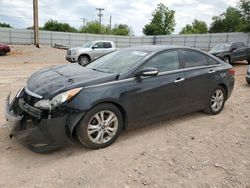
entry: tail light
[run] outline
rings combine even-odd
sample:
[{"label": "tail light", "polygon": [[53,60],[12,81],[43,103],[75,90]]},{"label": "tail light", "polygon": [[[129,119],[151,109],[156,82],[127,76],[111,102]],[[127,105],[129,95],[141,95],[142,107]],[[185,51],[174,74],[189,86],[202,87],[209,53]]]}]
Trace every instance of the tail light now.
[{"label": "tail light", "polygon": [[228,72],[229,74],[234,76],[235,74],[235,70],[233,69],[229,69]]}]

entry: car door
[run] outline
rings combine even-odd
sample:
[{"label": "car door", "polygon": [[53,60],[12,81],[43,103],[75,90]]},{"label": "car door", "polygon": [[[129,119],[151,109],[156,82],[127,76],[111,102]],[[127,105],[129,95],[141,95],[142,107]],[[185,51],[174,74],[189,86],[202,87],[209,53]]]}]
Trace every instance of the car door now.
[{"label": "car door", "polygon": [[237,45],[238,54],[239,54],[238,60],[244,60],[248,58],[246,58],[247,56],[247,48],[245,46],[243,42],[238,42]]},{"label": "car door", "polygon": [[[199,110],[204,107],[205,102],[206,103],[211,91],[214,87],[216,83],[215,81],[216,79],[216,74],[218,63],[210,57],[205,54],[201,52],[190,49],[181,49],[180,52],[184,67],[185,85],[186,90],[185,91],[185,99],[183,108],[184,108],[191,112],[197,110]],[[208,62],[216,62],[213,64]]]},{"label": "car door", "polygon": [[183,85],[184,77],[183,73],[180,69],[179,55],[177,50],[171,50],[162,52],[154,56],[142,65],[140,69],[147,67],[151,67],[158,68],[159,72],[158,76],[152,77],[144,77],[136,81],[135,109],[135,121],[145,121],[164,114],[173,114],[178,112],[181,112],[184,93],[184,89]]},{"label": "car door", "polygon": [[237,61],[240,59],[240,52],[238,48],[237,43],[232,43],[230,51],[231,51],[231,60],[232,62]]},{"label": "car door", "polygon": [[93,45],[92,49],[93,49],[92,53],[93,51],[93,58],[95,59],[105,54],[106,53],[105,46],[105,42],[97,42]]}]

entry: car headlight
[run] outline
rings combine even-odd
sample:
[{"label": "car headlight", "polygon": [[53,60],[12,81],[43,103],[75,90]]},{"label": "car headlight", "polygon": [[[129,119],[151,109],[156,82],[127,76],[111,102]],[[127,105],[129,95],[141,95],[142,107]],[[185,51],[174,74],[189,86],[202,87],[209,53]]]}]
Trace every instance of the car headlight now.
[{"label": "car headlight", "polygon": [[71,55],[76,55],[78,51],[76,50],[71,50]]},{"label": "car headlight", "polygon": [[41,101],[36,102],[34,106],[41,109],[52,109],[58,106],[64,102],[69,100],[82,90],[82,86],[81,88],[77,88],[69,90],[59,94],[50,100],[49,99],[43,100],[39,100]]}]

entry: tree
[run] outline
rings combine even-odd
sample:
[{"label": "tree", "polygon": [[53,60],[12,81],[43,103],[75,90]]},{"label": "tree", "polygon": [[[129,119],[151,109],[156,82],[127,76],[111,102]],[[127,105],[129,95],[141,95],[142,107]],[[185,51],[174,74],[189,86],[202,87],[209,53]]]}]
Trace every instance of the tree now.
[{"label": "tree", "polygon": [[76,28],[72,27],[67,23],[61,23],[56,20],[51,19],[47,21],[44,25],[42,29],[44,30],[53,31],[68,32],[78,32],[78,30]]},{"label": "tree", "polygon": [[241,14],[242,22],[243,22],[242,31],[249,32],[250,32],[250,1],[248,0],[240,0],[238,4],[239,10]]},{"label": "tree", "polygon": [[1,23],[0,21],[0,27],[11,28],[11,26],[10,25],[6,23]]},{"label": "tree", "polygon": [[243,26],[243,24],[241,14],[239,10],[233,7],[228,7],[226,11],[219,16],[216,16],[212,18],[212,22],[210,27],[209,32],[213,33],[224,32],[234,32],[241,31]]},{"label": "tree", "polygon": [[120,35],[127,36],[132,34],[132,30],[128,25],[124,24],[118,24],[120,25],[115,24],[111,32],[112,32],[112,34],[116,35]]},{"label": "tree", "polygon": [[180,33],[181,34],[199,34],[206,33],[208,32],[208,28],[206,22],[197,20],[195,19],[192,23],[192,25],[188,24],[183,28],[182,29]]},{"label": "tree", "polygon": [[103,34],[108,32],[106,27],[103,25],[100,26],[99,22],[97,21],[91,21],[87,23],[86,26],[81,27],[79,31],[79,32],[84,33],[100,34],[102,33]]},{"label": "tree", "polygon": [[175,23],[175,11],[173,10],[168,9],[164,4],[160,3],[161,4],[158,4],[156,9],[154,10],[152,14],[153,18],[149,24],[145,25],[143,29],[143,33],[146,35],[166,35],[170,34],[174,31]]}]

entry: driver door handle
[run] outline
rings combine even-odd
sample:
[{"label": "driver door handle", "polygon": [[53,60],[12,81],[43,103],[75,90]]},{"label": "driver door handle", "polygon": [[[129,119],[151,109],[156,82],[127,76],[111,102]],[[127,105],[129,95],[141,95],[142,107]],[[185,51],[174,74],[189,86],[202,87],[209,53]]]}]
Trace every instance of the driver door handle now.
[{"label": "driver door handle", "polygon": [[178,78],[173,82],[176,83],[186,80],[184,79],[186,78]]},{"label": "driver door handle", "polygon": [[216,71],[212,69],[208,71],[209,74],[217,72]]}]

